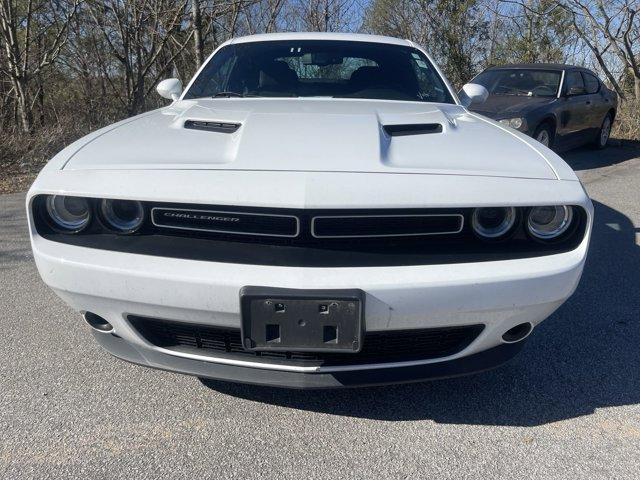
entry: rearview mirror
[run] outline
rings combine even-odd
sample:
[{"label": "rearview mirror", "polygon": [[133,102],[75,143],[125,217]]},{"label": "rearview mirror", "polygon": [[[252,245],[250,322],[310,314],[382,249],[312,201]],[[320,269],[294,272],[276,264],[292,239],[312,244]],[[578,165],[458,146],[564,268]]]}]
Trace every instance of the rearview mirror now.
[{"label": "rearview mirror", "polygon": [[335,65],[339,65],[343,63],[344,59],[342,56],[331,54],[327,52],[318,52],[314,53],[306,53],[301,57],[303,65],[310,65],[323,67],[324,66]]},{"label": "rearview mirror", "polygon": [[484,86],[477,84],[469,83],[464,85],[458,95],[463,106],[468,107],[472,104],[482,103],[486,100],[489,95],[488,91]]},{"label": "rearview mirror", "polygon": [[180,80],[175,78],[170,78],[162,81],[157,85],[156,89],[160,96],[174,101],[178,99],[182,92],[182,84]]}]

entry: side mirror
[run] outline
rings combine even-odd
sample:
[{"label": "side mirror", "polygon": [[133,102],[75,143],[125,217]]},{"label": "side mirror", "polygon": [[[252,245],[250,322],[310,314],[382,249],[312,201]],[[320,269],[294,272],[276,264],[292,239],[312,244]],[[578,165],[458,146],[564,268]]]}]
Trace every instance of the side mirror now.
[{"label": "side mirror", "polygon": [[586,92],[585,88],[584,87],[576,86],[572,86],[567,93],[567,96],[572,96],[585,94]]},{"label": "side mirror", "polygon": [[175,78],[170,78],[162,81],[157,85],[156,89],[160,96],[174,101],[178,99],[182,92],[182,84],[180,80]]},{"label": "side mirror", "polygon": [[489,97],[489,93],[485,87],[481,85],[472,83],[469,83],[464,85],[459,93],[459,95],[461,102],[464,107],[468,107],[473,104],[482,103]]}]

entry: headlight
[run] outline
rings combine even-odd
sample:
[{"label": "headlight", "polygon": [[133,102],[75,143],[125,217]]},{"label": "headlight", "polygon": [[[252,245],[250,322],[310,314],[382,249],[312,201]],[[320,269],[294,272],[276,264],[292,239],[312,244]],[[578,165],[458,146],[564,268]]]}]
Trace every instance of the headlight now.
[{"label": "headlight", "polygon": [[87,199],[81,197],[77,197],[57,195],[51,195],[46,197],[46,210],[55,227],[68,232],[77,232],[83,229],[88,225],[91,218],[91,210]]},{"label": "headlight", "polygon": [[472,227],[475,233],[481,237],[489,239],[495,239],[506,235],[511,231],[515,224],[517,217],[515,207],[489,207],[487,208],[478,208],[474,210],[472,217]]},{"label": "headlight", "polygon": [[545,240],[549,240],[557,237],[566,232],[572,222],[573,216],[573,208],[569,206],[543,206],[532,208],[528,215],[527,226],[528,230],[534,237]]},{"label": "headlight", "polygon": [[141,227],[144,221],[144,209],[142,205],[139,201],[104,199],[100,201],[100,212],[102,217],[109,227],[122,233],[133,233]]},{"label": "headlight", "polygon": [[508,126],[515,129],[521,129],[525,123],[524,119],[519,117],[514,118],[504,119],[499,120],[500,123]]}]

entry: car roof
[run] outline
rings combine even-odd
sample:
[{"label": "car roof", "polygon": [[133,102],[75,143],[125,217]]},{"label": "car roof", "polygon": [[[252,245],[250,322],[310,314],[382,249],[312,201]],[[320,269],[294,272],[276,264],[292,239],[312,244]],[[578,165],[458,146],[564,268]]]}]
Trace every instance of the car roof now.
[{"label": "car roof", "polygon": [[234,38],[226,43],[232,44],[267,41],[290,40],[331,40],[350,41],[391,44],[395,45],[414,46],[410,41],[392,37],[375,35],[346,33],[322,32],[286,32],[282,33],[275,33],[259,34]]},{"label": "car roof", "polygon": [[513,64],[509,64],[493,66],[486,69],[487,70],[512,69],[533,69],[554,70],[558,71],[565,70],[583,70],[588,71],[588,69],[568,64],[546,63],[515,63]]}]

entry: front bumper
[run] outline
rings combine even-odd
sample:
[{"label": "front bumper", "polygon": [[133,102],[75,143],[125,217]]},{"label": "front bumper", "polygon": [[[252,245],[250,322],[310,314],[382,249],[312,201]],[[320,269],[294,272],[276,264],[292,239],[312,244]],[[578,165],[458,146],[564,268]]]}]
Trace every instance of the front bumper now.
[{"label": "front bumper", "polygon": [[[570,252],[533,258],[440,265],[320,268],[235,264],[142,255],[87,248],[50,241],[38,235],[30,215],[30,230],[34,258],[43,281],[75,310],[93,312],[113,324],[115,334],[96,334],[99,342],[114,355],[145,366],[213,378],[296,387],[327,387],[407,381],[464,374],[492,367],[513,356],[522,344],[505,344],[501,336],[512,327],[527,322],[535,326],[551,314],[573,293],[580,279],[587,252],[593,209],[579,182],[450,175],[388,175],[364,174],[279,172],[171,171],[155,172],[151,182],[146,171],[104,172],[54,170],[54,166],[44,170],[27,197],[28,208],[34,195],[46,193],[118,198],[134,198],[146,201],[167,201],[200,204],[235,204],[289,208],[394,208],[491,206],[504,203],[516,206],[539,204],[541,197],[559,204],[580,205],[588,211],[588,223],[582,244]],[[407,330],[484,324],[483,332],[463,350],[445,357],[406,362],[346,365],[327,367],[269,364],[166,349],[148,342],[129,324],[128,315],[239,329],[240,325],[240,289],[248,285],[295,289],[359,289],[365,292],[365,327],[367,331]],[[282,184],[288,188],[272,188]]]},{"label": "front bumper", "polygon": [[[96,334],[100,344],[116,356],[147,366],[206,377],[301,388],[375,384],[460,375],[493,367],[512,357],[521,346],[506,345],[502,339],[503,332],[526,321],[535,326],[561,305],[573,292],[580,278],[586,254],[588,235],[578,248],[570,252],[542,257],[470,264],[404,266],[400,267],[314,268],[241,265],[146,256],[91,249],[49,241],[33,233],[32,238],[34,257],[43,280],[63,299],[76,310],[97,313],[113,325],[115,334]],[[128,323],[127,316],[134,315],[233,328],[240,327],[239,292],[246,284],[285,288],[324,289],[360,288],[366,295],[365,324],[367,331],[401,330],[476,324],[484,324],[484,330],[471,344],[456,354],[443,358],[403,362],[349,365],[330,367],[278,365],[169,350],[149,343]]]}]

